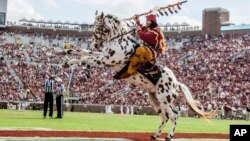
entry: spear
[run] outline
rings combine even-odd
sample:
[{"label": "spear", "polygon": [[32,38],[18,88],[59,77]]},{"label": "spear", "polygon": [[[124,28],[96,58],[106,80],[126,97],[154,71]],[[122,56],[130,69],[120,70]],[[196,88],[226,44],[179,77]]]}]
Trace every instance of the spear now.
[{"label": "spear", "polygon": [[[156,11],[162,11],[163,9],[163,11],[167,9],[173,8],[174,6],[178,6],[178,8],[180,4],[181,5],[187,2],[187,0],[186,0],[173,4],[167,6],[161,7],[155,10]],[[152,11],[151,9],[150,11],[137,15],[138,17],[150,14]],[[130,20],[134,19],[133,18],[132,16],[131,18],[123,19],[123,21]]]}]

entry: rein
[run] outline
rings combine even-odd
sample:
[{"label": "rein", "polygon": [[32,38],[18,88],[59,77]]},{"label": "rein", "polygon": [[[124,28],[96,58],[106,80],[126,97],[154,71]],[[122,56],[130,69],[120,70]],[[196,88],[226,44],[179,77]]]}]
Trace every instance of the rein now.
[{"label": "rein", "polygon": [[[100,30],[99,28],[100,33],[100,37],[97,37],[96,33],[94,31],[93,34],[95,38],[95,39],[100,40],[102,40],[102,38],[105,32],[110,30],[103,24],[102,24],[99,26]],[[104,23],[104,19],[103,18],[101,22]]]},{"label": "rein", "polygon": [[115,36],[108,40],[109,42],[120,37],[131,33],[135,31],[137,29],[133,29],[129,31],[116,36]]}]

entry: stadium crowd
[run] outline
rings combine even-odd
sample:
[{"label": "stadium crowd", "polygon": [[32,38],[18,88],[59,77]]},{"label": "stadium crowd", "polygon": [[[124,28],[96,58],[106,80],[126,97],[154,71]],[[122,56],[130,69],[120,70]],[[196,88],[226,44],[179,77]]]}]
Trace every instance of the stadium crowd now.
[{"label": "stadium crowd", "polygon": [[[31,34],[8,32],[0,32],[0,57],[5,59],[0,61],[0,76],[1,80],[0,89],[0,101],[27,100],[43,101],[44,95],[42,86],[45,79],[49,74],[62,79],[64,84],[69,92],[69,97],[79,97],[78,103],[83,104],[128,105],[149,106],[147,91],[129,84],[124,81],[113,80],[113,74],[109,68],[94,66],[86,67],[64,68],[60,67],[60,63],[62,63],[65,57],[56,54],[56,50],[61,49],[65,46],[64,40],[70,41],[70,48],[86,47],[88,37],[74,37],[55,35],[48,35],[35,33]],[[160,61],[168,66],[175,74],[178,80],[188,86],[196,99],[200,101],[205,110],[209,111],[213,109],[222,110],[222,116],[226,117],[228,109],[242,109],[242,113],[250,101],[250,54],[248,44],[250,40],[250,35],[234,35],[230,36],[224,34],[220,36],[206,36],[184,37],[167,38],[169,48],[165,56],[162,56]],[[184,98],[180,95],[176,104],[181,106],[186,105]],[[182,45],[177,47],[177,43]]]}]

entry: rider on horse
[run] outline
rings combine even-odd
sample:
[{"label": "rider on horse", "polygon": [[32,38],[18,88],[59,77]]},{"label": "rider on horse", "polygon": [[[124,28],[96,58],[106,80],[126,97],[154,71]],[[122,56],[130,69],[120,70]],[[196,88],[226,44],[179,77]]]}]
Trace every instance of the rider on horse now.
[{"label": "rider on horse", "polygon": [[156,61],[156,57],[157,57],[165,51],[166,47],[166,42],[163,34],[158,26],[155,15],[151,14],[146,16],[146,26],[142,26],[138,17],[139,16],[134,16],[134,19],[137,25],[136,30],[137,33],[140,39],[144,41],[144,43],[136,48],[135,53],[131,56],[127,70],[127,71],[119,76],[120,79],[127,78],[132,75],[133,75],[139,70],[142,72],[146,73],[154,71],[156,71],[156,67],[155,65]]}]

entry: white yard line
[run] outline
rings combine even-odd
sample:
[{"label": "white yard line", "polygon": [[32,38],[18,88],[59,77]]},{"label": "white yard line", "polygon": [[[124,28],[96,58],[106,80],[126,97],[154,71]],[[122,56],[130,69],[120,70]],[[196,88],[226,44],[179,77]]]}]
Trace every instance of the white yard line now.
[{"label": "white yard line", "polygon": [[32,130],[47,131],[51,131],[52,129],[40,127],[0,127],[0,131],[5,130]]}]

